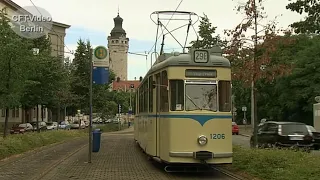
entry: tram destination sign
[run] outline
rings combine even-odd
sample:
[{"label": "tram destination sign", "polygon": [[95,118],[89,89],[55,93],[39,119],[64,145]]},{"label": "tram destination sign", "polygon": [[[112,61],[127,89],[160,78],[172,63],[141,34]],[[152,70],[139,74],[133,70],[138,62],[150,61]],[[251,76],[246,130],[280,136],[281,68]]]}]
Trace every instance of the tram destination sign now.
[{"label": "tram destination sign", "polygon": [[185,72],[185,77],[197,77],[212,78],[216,78],[217,76],[217,71],[215,70],[211,70],[195,69],[187,69]]}]

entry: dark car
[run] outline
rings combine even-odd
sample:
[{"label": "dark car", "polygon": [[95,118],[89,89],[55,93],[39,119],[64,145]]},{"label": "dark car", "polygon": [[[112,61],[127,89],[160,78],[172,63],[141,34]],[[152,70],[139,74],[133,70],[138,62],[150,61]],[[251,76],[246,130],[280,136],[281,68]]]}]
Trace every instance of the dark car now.
[{"label": "dark car", "polygon": [[[310,134],[306,126],[306,124],[297,122],[282,122],[268,121],[259,126],[258,131],[258,147],[264,148],[277,147],[288,147],[301,148],[309,150],[313,147],[313,138]],[[253,135],[250,140],[250,144],[252,148],[253,146],[253,139],[254,141]]]},{"label": "dark car", "polygon": [[10,134],[22,134],[26,132],[32,131],[33,129],[32,125],[29,123],[23,123],[25,124],[20,124],[15,126],[10,129]]},{"label": "dark car", "polygon": [[313,138],[314,148],[315,150],[319,150],[320,148],[320,132],[317,132],[313,126],[311,126],[307,125],[308,130],[310,134]]}]

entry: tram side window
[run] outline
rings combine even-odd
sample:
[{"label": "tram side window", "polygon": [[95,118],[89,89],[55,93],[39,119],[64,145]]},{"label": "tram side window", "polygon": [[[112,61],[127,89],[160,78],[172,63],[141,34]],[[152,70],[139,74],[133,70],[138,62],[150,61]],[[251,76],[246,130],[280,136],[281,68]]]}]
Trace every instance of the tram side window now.
[{"label": "tram side window", "polygon": [[170,87],[171,103],[170,110],[173,111],[180,111],[184,109],[184,84],[183,80],[170,80]]},{"label": "tram side window", "polygon": [[143,85],[144,89],[144,103],[143,101],[144,105],[144,112],[148,112],[148,93],[149,95],[148,90],[148,78],[144,83]]},{"label": "tram side window", "polygon": [[136,111],[135,114],[139,114],[139,89],[137,89],[137,91],[135,99],[136,99],[135,108]]},{"label": "tram side window", "polygon": [[219,81],[219,111],[224,112],[230,112],[231,110],[231,85],[230,81]]},{"label": "tram side window", "polygon": [[167,91],[168,82],[167,71],[162,71],[161,74],[161,78],[160,95],[160,111],[163,112],[167,112],[169,111],[168,98],[168,89]]},{"label": "tram side window", "polygon": [[142,99],[143,101],[142,90],[142,85],[139,89],[139,93],[138,91],[139,95],[139,113],[143,112],[142,107],[142,101],[143,103]]},{"label": "tram side window", "polygon": [[152,74],[149,78],[149,112],[153,112],[153,77]]}]

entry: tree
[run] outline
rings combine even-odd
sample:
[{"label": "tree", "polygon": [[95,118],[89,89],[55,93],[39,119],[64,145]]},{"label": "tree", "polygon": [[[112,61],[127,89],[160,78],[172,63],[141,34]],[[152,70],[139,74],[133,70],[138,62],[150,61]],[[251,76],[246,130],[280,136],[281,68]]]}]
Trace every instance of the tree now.
[{"label": "tree", "polygon": [[72,93],[76,95],[75,105],[74,110],[77,108],[84,110],[85,112],[89,110],[89,99],[90,77],[90,72],[91,50],[90,42],[88,40],[87,43],[80,39],[78,42],[78,46],[76,50],[75,57],[73,60],[73,64],[74,68],[71,71],[73,77],[72,78]]},{"label": "tree", "polygon": [[297,0],[294,2],[292,2],[287,5],[286,8],[291,10],[300,14],[305,13],[307,13],[307,17],[303,21],[295,22],[291,25],[295,30],[296,33],[320,33],[320,0]]},{"label": "tree", "polygon": [[190,43],[192,46],[192,48],[200,48],[209,49],[213,47],[214,46],[219,46],[224,47],[226,43],[223,41],[221,39],[219,35],[214,36],[215,32],[217,27],[213,27],[212,24],[206,14],[204,14],[203,18],[202,16],[200,22],[199,29],[198,33],[201,39],[197,39],[196,41],[191,41]]},{"label": "tree", "polygon": [[6,137],[8,128],[8,121],[9,109],[19,107],[20,103],[20,98],[27,80],[30,67],[33,65],[29,63],[29,60],[32,59],[32,52],[30,48],[30,41],[22,38],[13,32],[9,24],[8,25],[9,20],[8,20],[1,11],[0,16],[0,73],[0,107],[5,109],[5,118],[4,137]]},{"label": "tree", "polygon": [[[262,80],[267,81],[265,80],[273,81],[276,77],[290,73],[290,64],[286,64],[282,62],[274,62],[269,56],[276,50],[276,46],[280,43],[288,43],[282,41],[281,37],[276,34],[280,31],[276,29],[276,22],[275,20],[267,24],[259,24],[260,21],[266,18],[262,0],[247,0],[245,4],[241,4],[237,7],[237,11],[245,15],[245,18],[232,30],[226,30],[225,33],[232,39],[225,51],[227,53],[232,65],[232,76],[234,80],[240,80],[247,86],[251,83],[252,91],[251,105],[253,116],[251,116],[251,122],[254,122],[254,126],[255,144],[257,144],[257,126],[258,122],[257,107],[257,89],[254,84]],[[249,30],[253,30],[253,33],[250,33]],[[245,35],[247,34],[252,34],[249,36]],[[242,70],[246,68],[246,72]]]}]

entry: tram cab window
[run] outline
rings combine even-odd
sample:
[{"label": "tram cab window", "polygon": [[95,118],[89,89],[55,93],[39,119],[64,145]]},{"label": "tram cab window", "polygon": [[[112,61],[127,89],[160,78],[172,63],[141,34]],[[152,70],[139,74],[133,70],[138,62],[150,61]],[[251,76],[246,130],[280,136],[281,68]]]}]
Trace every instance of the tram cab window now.
[{"label": "tram cab window", "polygon": [[231,110],[231,85],[230,81],[219,81],[219,111],[224,112],[230,112]]},{"label": "tram cab window", "polygon": [[184,81],[182,80],[170,80],[170,89],[171,103],[170,110],[173,111],[180,111],[184,110]]},{"label": "tram cab window", "polygon": [[186,101],[185,108],[186,111],[203,110],[211,111],[215,112],[218,110],[217,107],[217,86],[214,84],[186,84],[186,88],[185,97]]},{"label": "tram cab window", "polygon": [[162,71],[160,77],[161,75],[160,82],[161,83],[160,90],[160,111],[163,112],[167,112],[169,111],[168,98],[168,89],[167,91],[168,82],[167,71]]}]

